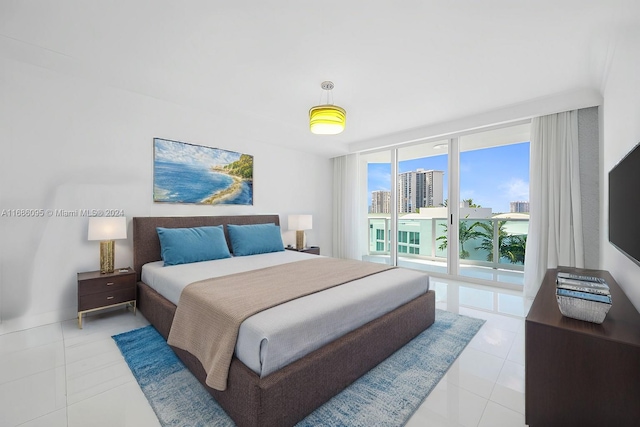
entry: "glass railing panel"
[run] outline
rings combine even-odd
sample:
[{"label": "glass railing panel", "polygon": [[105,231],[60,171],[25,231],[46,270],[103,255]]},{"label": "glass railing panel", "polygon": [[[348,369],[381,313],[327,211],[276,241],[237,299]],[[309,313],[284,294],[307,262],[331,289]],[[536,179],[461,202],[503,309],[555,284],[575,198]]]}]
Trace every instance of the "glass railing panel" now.
[{"label": "glass railing panel", "polygon": [[447,224],[448,222],[446,218],[441,219],[434,219],[435,223],[435,248],[434,252],[436,257],[445,258],[447,257]]},{"label": "glass railing panel", "polygon": [[[522,284],[524,252],[528,230],[528,220],[512,219],[507,220],[492,218],[466,218],[460,221],[460,275],[509,283]],[[400,218],[398,224],[398,265],[405,267],[446,273],[446,266],[443,262],[447,254],[447,222],[446,218],[404,219]],[[369,218],[369,261],[385,262],[389,255],[389,243],[390,218]],[[497,262],[494,258],[493,247],[498,247]]]},{"label": "glass railing panel", "polygon": [[369,233],[369,254],[389,254],[388,244],[389,220],[385,218],[369,218],[369,225],[368,229]]},{"label": "glass railing panel", "polygon": [[493,225],[491,220],[475,219],[464,219],[459,221],[460,260],[462,264],[466,260],[477,261],[492,262],[493,232]]},{"label": "glass railing panel", "polygon": [[398,224],[398,257],[432,257],[432,219],[399,219]]},{"label": "glass railing panel", "polygon": [[500,252],[499,264],[503,265],[508,264],[520,266],[524,266],[524,261],[529,221],[517,220],[508,220],[506,221],[497,221],[496,225],[498,229]]}]

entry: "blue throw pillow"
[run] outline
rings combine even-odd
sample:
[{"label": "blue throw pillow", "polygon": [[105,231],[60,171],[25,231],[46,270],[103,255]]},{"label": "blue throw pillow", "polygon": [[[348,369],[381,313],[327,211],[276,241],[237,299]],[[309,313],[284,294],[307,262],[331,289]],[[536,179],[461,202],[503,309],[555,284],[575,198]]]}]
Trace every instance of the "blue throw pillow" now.
[{"label": "blue throw pillow", "polygon": [[250,255],[273,252],[284,251],[284,247],[279,226],[272,223],[270,224],[238,225],[227,225],[229,235],[232,249],[235,256],[241,256]]},{"label": "blue throw pillow", "polygon": [[226,241],[222,225],[218,226],[211,226],[191,228],[168,228],[156,227],[161,247],[161,255],[165,266],[176,265],[211,260],[227,258],[231,257]]}]

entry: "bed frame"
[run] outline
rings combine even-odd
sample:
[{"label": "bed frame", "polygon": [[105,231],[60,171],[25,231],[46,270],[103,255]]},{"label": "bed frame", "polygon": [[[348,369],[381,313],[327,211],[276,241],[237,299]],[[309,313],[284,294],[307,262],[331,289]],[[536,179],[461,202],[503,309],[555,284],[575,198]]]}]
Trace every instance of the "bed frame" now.
[{"label": "bed frame", "polygon": [[[205,371],[196,357],[186,351],[173,347],[174,351],[239,427],[289,426],[295,424],[396,351],[432,324],[435,319],[435,291],[429,291],[395,310],[364,325],[264,378],[260,377],[234,357],[230,367],[227,390],[221,392],[205,385]],[[279,224],[279,215],[249,215],[243,216],[191,217],[133,217],[134,263],[138,281],[138,308],[166,340],[175,314],[176,306],[140,280],[143,264],[160,260],[160,246],[155,227],[173,228],[233,224],[239,225],[269,223]],[[224,232],[229,243],[226,226]]]}]

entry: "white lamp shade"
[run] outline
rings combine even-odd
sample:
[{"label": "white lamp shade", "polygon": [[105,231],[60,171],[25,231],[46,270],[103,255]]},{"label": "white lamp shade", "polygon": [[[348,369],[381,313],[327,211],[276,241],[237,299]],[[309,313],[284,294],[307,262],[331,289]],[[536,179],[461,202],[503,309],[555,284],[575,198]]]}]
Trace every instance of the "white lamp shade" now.
[{"label": "white lamp shade", "polygon": [[308,230],[312,229],[312,215],[288,215],[288,230]]},{"label": "white lamp shade", "polygon": [[126,217],[89,217],[88,236],[88,240],[101,240],[99,241],[122,239],[126,239],[126,229],[127,225],[126,221]]}]

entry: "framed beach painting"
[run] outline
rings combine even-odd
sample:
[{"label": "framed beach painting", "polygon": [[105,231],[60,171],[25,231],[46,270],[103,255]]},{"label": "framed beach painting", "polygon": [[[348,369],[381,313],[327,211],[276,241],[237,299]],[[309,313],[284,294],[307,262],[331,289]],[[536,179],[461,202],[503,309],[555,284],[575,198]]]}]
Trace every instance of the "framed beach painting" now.
[{"label": "framed beach painting", "polygon": [[154,138],[154,181],[153,196],[154,202],[215,205],[220,204],[253,205],[253,156],[231,151],[158,138]]}]

